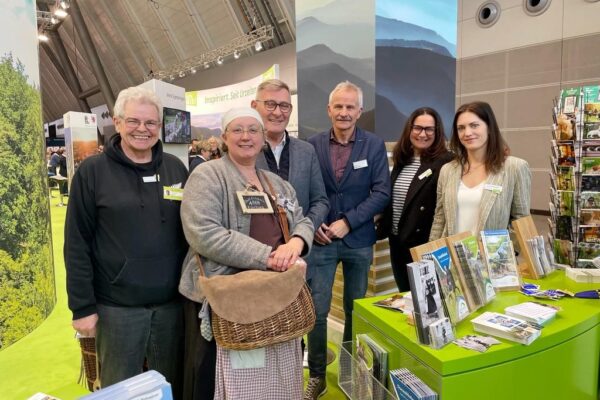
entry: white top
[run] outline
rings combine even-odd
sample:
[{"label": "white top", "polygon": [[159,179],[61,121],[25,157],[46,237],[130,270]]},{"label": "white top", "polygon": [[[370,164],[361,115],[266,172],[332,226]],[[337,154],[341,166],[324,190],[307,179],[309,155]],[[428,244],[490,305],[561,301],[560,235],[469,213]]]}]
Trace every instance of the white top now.
[{"label": "white top", "polygon": [[279,169],[280,160],[283,149],[286,143],[286,135],[284,132],[282,140],[281,139],[280,143],[275,146],[271,146],[271,150],[275,158],[278,167]]},{"label": "white top", "polygon": [[460,181],[457,198],[458,209],[457,210],[457,232],[462,232],[469,231],[476,235],[477,225],[482,194],[485,181],[472,188],[467,187],[462,181]]}]

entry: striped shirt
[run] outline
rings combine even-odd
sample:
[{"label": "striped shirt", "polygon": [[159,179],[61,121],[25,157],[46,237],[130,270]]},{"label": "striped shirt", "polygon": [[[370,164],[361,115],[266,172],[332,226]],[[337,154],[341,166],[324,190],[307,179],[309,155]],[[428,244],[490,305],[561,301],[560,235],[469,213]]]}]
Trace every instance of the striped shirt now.
[{"label": "striped shirt", "polygon": [[416,173],[420,167],[420,158],[414,157],[410,163],[404,166],[394,184],[392,196],[392,234],[397,235],[398,233],[398,226],[402,213],[406,196],[407,193]]}]

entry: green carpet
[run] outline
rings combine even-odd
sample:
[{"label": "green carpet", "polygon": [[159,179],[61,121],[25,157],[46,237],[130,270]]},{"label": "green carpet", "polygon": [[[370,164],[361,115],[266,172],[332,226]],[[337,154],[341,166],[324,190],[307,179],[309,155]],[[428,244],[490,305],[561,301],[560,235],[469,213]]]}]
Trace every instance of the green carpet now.
[{"label": "green carpet", "polygon": [[[81,359],[81,354],[71,326],[71,314],[67,306],[67,298],[65,288],[65,272],[62,248],[64,240],[63,233],[66,211],[66,207],[58,207],[58,198],[51,198],[51,215],[57,300],[56,307],[47,319],[38,328],[22,339],[0,352],[0,400],[24,400],[38,392],[49,394],[64,400],[76,399],[89,392],[82,386],[77,384]],[[338,356],[334,362],[328,366],[327,372],[328,392],[319,400],[346,399],[344,395],[337,385]],[[337,346],[330,344],[331,349],[338,353]],[[309,372],[305,370],[305,378]]]},{"label": "green carpet", "polygon": [[88,392],[85,388],[77,384],[81,362],[79,346],[74,337],[74,331],[71,326],[71,314],[68,308],[65,287],[65,271],[62,253],[63,243],[63,231],[66,211],[66,207],[57,207],[58,198],[51,198],[51,209],[54,262],[57,298],[57,303],[52,313],[38,328],[22,339],[0,352],[0,398],[4,400],[23,400],[38,392],[42,392],[53,395],[64,400],[75,399]]}]

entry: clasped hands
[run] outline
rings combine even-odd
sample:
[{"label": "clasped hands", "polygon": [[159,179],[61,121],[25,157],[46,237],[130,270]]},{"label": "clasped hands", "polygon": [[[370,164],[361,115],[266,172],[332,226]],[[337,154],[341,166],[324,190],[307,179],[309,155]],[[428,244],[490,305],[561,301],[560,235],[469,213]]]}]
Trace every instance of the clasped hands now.
[{"label": "clasped hands", "polygon": [[318,244],[325,245],[332,243],[332,239],[341,239],[345,236],[350,232],[350,228],[345,218],[343,218],[333,222],[329,226],[322,222],[321,226],[315,231],[314,239]]},{"label": "clasped hands", "polygon": [[267,267],[272,270],[282,272],[287,270],[295,263],[302,266],[306,270],[306,263],[299,257],[305,245],[304,241],[298,237],[293,237],[286,243],[281,245],[275,250],[271,252],[267,261]]}]

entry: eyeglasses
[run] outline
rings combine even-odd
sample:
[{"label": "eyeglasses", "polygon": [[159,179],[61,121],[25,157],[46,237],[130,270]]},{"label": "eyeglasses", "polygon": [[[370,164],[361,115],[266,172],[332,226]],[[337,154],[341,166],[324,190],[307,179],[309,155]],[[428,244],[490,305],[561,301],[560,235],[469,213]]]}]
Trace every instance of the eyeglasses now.
[{"label": "eyeglasses", "polygon": [[424,127],[424,126],[417,125],[413,125],[412,127],[412,131],[417,134],[421,134],[424,130],[426,134],[430,135],[435,133],[435,126]]},{"label": "eyeglasses", "polygon": [[143,123],[147,130],[154,131],[158,129],[160,125],[160,121],[151,120],[145,121],[141,121],[137,119],[133,118],[125,118],[125,123],[127,127],[132,129],[136,129]]},{"label": "eyeglasses", "polygon": [[258,135],[258,134],[262,133],[262,129],[258,126],[251,126],[247,128],[246,129],[240,126],[237,126],[227,130],[235,135],[241,136],[244,132],[245,132],[252,136]]},{"label": "eyeglasses", "polygon": [[258,102],[263,102],[266,109],[266,110],[270,111],[274,111],[278,106],[280,110],[280,111],[284,113],[290,112],[292,108],[292,104],[286,102],[282,102],[278,103],[276,101],[272,100],[255,100]]}]

